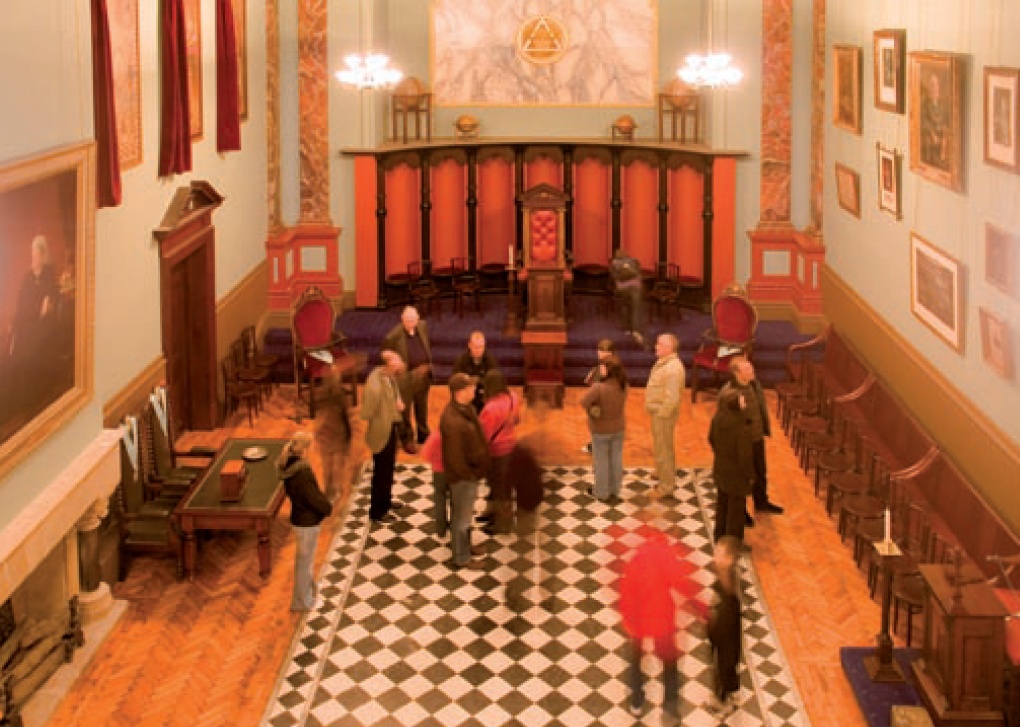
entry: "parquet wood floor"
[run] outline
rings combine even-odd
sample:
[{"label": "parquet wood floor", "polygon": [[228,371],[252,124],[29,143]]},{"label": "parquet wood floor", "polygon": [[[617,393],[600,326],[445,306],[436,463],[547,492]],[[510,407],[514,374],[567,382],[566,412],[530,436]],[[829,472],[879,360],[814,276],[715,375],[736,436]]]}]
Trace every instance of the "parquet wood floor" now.
[{"label": "parquet wood floor", "polygon": [[[285,506],[272,530],[273,569],[266,581],[258,576],[253,533],[219,533],[202,544],[194,581],[178,582],[170,559],[136,558],[126,581],[114,587],[115,596],[129,601],[129,609],[48,722],[52,727],[114,725],[125,727],[255,725],[259,720],[301,616],[289,613],[293,545]],[[879,628],[880,611],[821,504],[814,499],[812,482],[801,472],[781,430],[768,443],[771,498],[787,507],[784,516],[762,516],[747,536],[766,599],[813,725],[863,727],[865,723],[839,665],[839,646],[871,644]],[[588,437],[584,415],[577,403],[583,391],[568,390],[564,410],[529,409],[519,432],[541,431],[542,457],[549,463],[588,464],[591,459],[580,450]],[[288,387],[280,388],[252,429],[241,415],[233,415],[226,429],[186,436],[184,444],[220,445],[229,436],[287,436],[297,429]],[[676,439],[678,466],[709,466],[712,458],[705,438],[714,406],[705,396],[693,407],[686,400]],[[625,466],[652,465],[650,437],[641,390],[634,390],[628,400]],[[362,439],[363,427],[355,415],[355,436],[345,478],[347,488],[368,453]],[[448,399],[447,388],[439,385],[432,389],[430,419],[435,422]],[[333,517],[324,524],[318,555],[320,563],[337,523]]]}]

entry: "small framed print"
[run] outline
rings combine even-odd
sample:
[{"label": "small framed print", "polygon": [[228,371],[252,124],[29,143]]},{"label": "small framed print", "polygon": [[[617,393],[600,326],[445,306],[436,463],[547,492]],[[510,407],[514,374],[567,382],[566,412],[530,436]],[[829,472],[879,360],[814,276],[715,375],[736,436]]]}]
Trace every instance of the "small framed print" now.
[{"label": "small framed print", "polygon": [[833,122],[835,126],[857,134],[861,134],[861,48],[857,46],[837,45],[833,47],[834,61],[834,77]]},{"label": "small framed print", "polygon": [[984,269],[986,282],[1010,296],[1015,297],[1017,293],[1017,281],[1020,276],[1020,238],[1016,235],[1009,232],[991,223],[985,223],[985,252]]},{"label": "small framed print", "polygon": [[909,53],[909,104],[910,169],[923,177],[957,192],[963,191],[963,141],[964,137],[963,92],[964,57],[958,54],[925,51]]},{"label": "small framed print", "polygon": [[840,207],[849,213],[859,218],[861,213],[860,196],[860,178],[858,173],[850,168],[840,163],[836,163],[835,168],[837,199]]},{"label": "small framed print", "polygon": [[1018,115],[1020,115],[1020,68],[985,67],[984,75],[984,159],[987,163],[1015,173],[1020,171],[1020,145],[1017,140],[1018,128]]},{"label": "small framed print", "polygon": [[905,71],[905,31],[900,29],[876,30],[873,35],[874,99],[875,108],[900,114],[904,113],[905,91],[904,87]]},{"label": "small framed print", "polygon": [[979,309],[979,318],[983,361],[996,373],[1006,379],[1013,379],[1013,365],[1012,344],[1009,327],[1006,320],[983,307]]},{"label": "small framed print", "polygon": [[960,353],[963,349],[963,329],[961,311],[961,267],[958,261],[947,255],[916,233],[911,232],[910,258],[911,262],[911,312],[930,330]]},{"label": "small framed print", "polygon": [[897,150],[885,148],[879,141],[877,144],[878,204],[880,211],[890,212],[896,219],[902,218],[901,193],[901,166],[902,156]]}]

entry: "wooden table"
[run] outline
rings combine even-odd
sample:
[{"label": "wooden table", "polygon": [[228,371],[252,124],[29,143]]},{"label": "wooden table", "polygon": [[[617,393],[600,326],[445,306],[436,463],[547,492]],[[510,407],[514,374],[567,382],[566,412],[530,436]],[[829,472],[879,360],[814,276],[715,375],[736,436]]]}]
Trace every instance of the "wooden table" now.
[{"label": "wooden table", "polygon": [[[283,439],[230,439],[217,454],[209,467],[174,511],[182,534],[184,570],[190,579],[194,575],[197,547],[194,533],[198,530],[256,530],[260,576],[266,577],[270,571],[271,557],[270,528],[285,498],[285,491],[276,469],[276,462],[287,440]],[[220,472],[227,460],[242,459],[242,453],[250,447],[263,447],[269,453],[263,460],[245,463],[248,471],[246,486],[242,498],[236,502],[221,502],[220,497]]]}]

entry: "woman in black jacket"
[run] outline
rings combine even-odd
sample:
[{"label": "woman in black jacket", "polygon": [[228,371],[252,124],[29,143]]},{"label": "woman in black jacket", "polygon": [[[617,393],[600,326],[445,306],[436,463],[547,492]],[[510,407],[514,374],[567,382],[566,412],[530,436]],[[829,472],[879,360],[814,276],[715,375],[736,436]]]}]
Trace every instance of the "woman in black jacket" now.
[{"label": "woman in black jacket", "polygon": [[331,513],[332,506],[320,490],[318,482],[305,456],[313,438],[307,432],[296,432],[283,450],[277,464],[280,476],[284,483],[286,493],[291,502],[290,520],[294,530],[296,546],[294,586],[291,607],[291,611],[309,611],[317,607],[316,585],[313,573],[313,563],[321,521]]}]

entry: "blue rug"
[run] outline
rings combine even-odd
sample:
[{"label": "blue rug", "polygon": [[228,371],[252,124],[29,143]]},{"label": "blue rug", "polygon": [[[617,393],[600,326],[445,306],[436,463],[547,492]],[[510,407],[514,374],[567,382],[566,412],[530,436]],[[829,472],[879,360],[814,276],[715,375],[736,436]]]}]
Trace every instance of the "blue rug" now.
[{"label": "blue rug", "polygon": [[889,727],[891,708],[895,705],[906,705],[917,706],[921,704],[915,685],[911,663],[920,656],[917,649],[894,649],[893,655],[907,681],[903,683],[880,683],[872,682],[868,675],[864,659],[874,653],[874,647],[845,647],[840,650],[841,662],[845,673],[850,682],[860,707],[870,727]]}]

